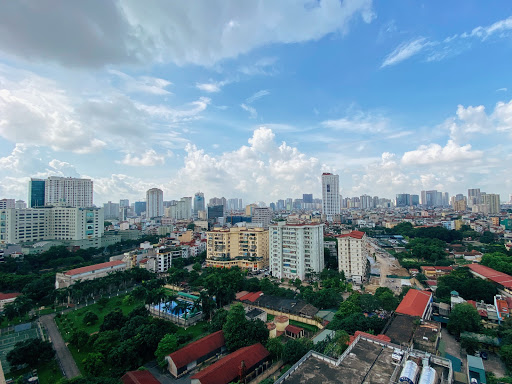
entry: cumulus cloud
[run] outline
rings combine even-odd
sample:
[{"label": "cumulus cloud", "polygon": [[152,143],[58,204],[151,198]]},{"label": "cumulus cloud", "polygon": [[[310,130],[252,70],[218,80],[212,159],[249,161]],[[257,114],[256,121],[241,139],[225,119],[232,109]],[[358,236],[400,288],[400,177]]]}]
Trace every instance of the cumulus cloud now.
[{"label": "cumulus cloud", "polygon": [[241,3],[236,0],[217,0],[194,2],[170,2],[163,0],[143,4],[139,1],[123,0],[106,4],[101,1],[74,2],[41,0],[35,3],[25,2],[0,2],[0,49],[13,55],[30,60],[56,61],[68,66],[79,67],[103,66],[109,64],[146,62],[150,59],[163,62],[172,61],[180,65],[187,63],[211,65],[223,59],[236,57],[266,44],[281,43],[296,43],[319,39],[330,33],[347,34],[349,22],[358,15],[365,22],[370,24],[374,17],[371,0],[324,0],[313,5],[308,1],[258,1]]},{"label": "cumulus cloud", "polygon": [[142,166],[147,167],[152,166],[163,165],[165,162],[165,158],[166,156],[162,154],[158,154],[154,149],[149,149],[139,156],[127,153],[121,161],[117,161],[118,163],[130,166],[135,166],[137,167]]},{"label": "cumulus cloud", "polygon": [[445,165],[460,162],[465,162],[481,158],[483,155],[483,151],[472,151],[470,143],[461,147],[451,140],[449,140],[447,144],[443,147],[438,144],[433,143],[429,145],[422,145],[416,150],[405,152],[401,160],[404,165],[422,165],[441,164]]},{"label": "cumulus cloud", "polygon": [[32,74],[23,78],[19,82],[13,81],[5,76],[5,72],[0,68],[0,136],[12,142],[43,145],[49,146],[56,150],[66,150],[81,153],[90,153],[101,149],[107,144],[95,137],[80,121],[70,99],[64,90],[59,89],[56,83]]}]

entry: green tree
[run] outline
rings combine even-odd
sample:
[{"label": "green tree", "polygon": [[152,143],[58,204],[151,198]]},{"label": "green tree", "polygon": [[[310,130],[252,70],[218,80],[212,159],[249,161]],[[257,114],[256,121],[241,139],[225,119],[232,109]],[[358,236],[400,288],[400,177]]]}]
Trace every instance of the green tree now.
[{"label": "green tree", "polygon": [[83,330],[73,330],[70,337],[70,343],[75,346],[78,350],[79,351],[81,347],[86,345],[88,343],[89,339],[89,334]]},{"label": "green tree", "polygon": [[175,351],[178,347],[178,341],[176,335],[172,334],[166,334],[158,344],[158,346],[155,352],[155,356],[157,357],[157,362],[161,368],[165,368],[166,364],[165,356]]},{"label": "green tree", "polygon": [[480,349],[480,342],[476,339],[472,337],[468,336],[462,336],[461,339],[461,347],[465,349],[468,355],[474,355],[476,351]]},{"label": "green tree", "polygon": [[260,320],[250,321],[246,319],[243,304],[238,303],[231,306],[226,319],[226,322],[223,327],[227,350],[233,351],[245,346],[251,345],[259,342],[264,343],[268,338],[269,332],[265,324]]},{"label": "green tree", "polygon": [[500,349],[499,354],[501,358],[506,365],[508,369],[512,369],[512,344],[507,344],[509,345],[503,345]]},{"label": "green tree", "polygon": [[84,315],[83,319],[82,320],[83,324],[88,326],[91,325],[95,324],[98,320],[98,316],[94,312],[90,311],[87,311]]},{"label": "green tree", "polygon": [[96,376],[100,375],[103,371],[105,367],[104,357],[101,353],[97,352],[88,353],[82,362],[87,375],[92,376]]},{"label": "green tree", "polygon": [[304,338],[294,339],[288,340],[284,347],[283,352],[283,360],[285,364],[293,364],[299,360],[303,356],[314,346],[311,340]]},{"label": "green tree", "polygon": [[278,360],[282,358],[284,348],[283,344],[279,338],[271,338],[273,339],[268,339],[266,346],[267,349],[270,353],[272,360]]},{"label": "green tree", "polygon": [[338,330],[335,334],[334,338],[327,346],[324,352],[327,355],[332,357],[337,358],[347,349],[350,338],[349,334],[343,330]]},{"label": "green tree", "polygon": [[449,332],[458,336],[463,332],[478,332],[481,327],[481,319],[479,314],[477,310],[471,304],[467,303],[460,303],[455,306],[450,315],[449,321],[447,327]]},{"label": "green tree", "polygon": [[14,349],[7,353],[6,358],[9,364],[13,367],[20,365],[28,364],[31,367],[35,367],[42,363],[50,361],[54,356],[55,352],[52,347],[50,341],[43,341],[40,339],[29,339],[16,343]]},{"label": "green tree", "polygon": [[209,325],[209,328],[210,332],[215,332],[223,329],[224,325],[225,324],[227,319],[228,311],[223,308],[222,308],[220,309],[219,309],[215,312]]},{"label": "green tree", "polygon": [[360,306],[362,311],[365,312],[373,312],[378,309],[380,308],[380,302],[379,298],[371,294],[364,294],[360,296]]},{"label": "green tree", "polygon": [[110,330],[114,330],[122,328],[124,324],[126,321],[126,319],[120,309],[116,309],[116,310],[110,312],[104,317],[104,321],[100,327],[100,331],[102,332]]}]

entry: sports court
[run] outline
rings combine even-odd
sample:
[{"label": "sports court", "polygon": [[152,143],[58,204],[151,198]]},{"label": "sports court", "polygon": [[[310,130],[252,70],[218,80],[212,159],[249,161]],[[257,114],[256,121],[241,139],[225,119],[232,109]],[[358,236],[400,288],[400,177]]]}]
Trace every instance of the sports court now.
[{"label": "sports court", "polygon": [[42,337],[36,323],[26,323],[15,326],[13,330],[7,332],[0,335],[0,361],[2,365],[4,373],[8,373],[10,371],[10,367],[6,360],[6,357],[9,351],[13,349],[16,343],[28,339]]}]

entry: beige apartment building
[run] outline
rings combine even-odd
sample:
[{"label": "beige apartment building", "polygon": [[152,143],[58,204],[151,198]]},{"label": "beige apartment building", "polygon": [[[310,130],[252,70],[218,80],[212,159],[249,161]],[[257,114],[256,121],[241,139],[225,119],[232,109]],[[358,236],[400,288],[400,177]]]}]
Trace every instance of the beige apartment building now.
[{"label": "beige apartment building", "polygon": [[215,230],[207,232],[207,256],[206,263],[208,267],[214,267],[229,268],[237,265],[240,269],[258,270],[268,266],[269,250],[269,231],[262,228],[256,228],[234,227],[235,228]]}]

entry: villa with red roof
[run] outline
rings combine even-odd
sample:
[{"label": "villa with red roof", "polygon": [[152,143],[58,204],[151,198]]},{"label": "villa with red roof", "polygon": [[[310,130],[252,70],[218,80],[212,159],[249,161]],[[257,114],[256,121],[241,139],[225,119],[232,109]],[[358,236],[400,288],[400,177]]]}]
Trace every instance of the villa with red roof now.
[{"label": "villa with red roof", "polygon": [[172,353],[166,357],[169,372],[176,378],[180,377],[196,367],[199,364],[211,358],[212,357],[225,351],[225,341],[223,331],[220,330],[189,344],[186,346]]},{"label": "villa with red roof", "polygon": [[395,313],[414,317],[418,317],[424,320],[428,320],[430,318],[432,311],[432,292],[416,290],[417,289],[410,289],[402,300],[399,305],[395,311]]},{"label": "villa with red roof", "polygon": [[338,267],[340,272],[344,271],[346,278],[351,280],[357,284],[361,284],[366,278],[369,271],[368,254],[368,241],[365,233],[360,231],[353,231],[349,233],[337,236],[338,246]]},{"label": "villa with red roof", "polygon": [[56,281],[55,285],[56,289],[65,288],[70,286],[79,281],[92,280],[104,277],[111,273],[124,270],[128,267],[125,262],[118,260],[88,266],[74,269],[59,273],[56,274]]},{"label": "villa with red roof", "polygon": [[11,302],[15,301],[16,297],[20,296],[22,294],[18,292],[8,293],[1,293],[0,291],[0,311],[3,310],[5,304],[11,303]]},{"label": "villa with red roof", "polygon": [[266,362],[270,354],[260,342],[253,345],[239,349],[199,372],[191,377],[191,384],[227,384],[233,382],[245,382],[255,377],[254,372],[258,372],[261,367],[265,368]]}]

